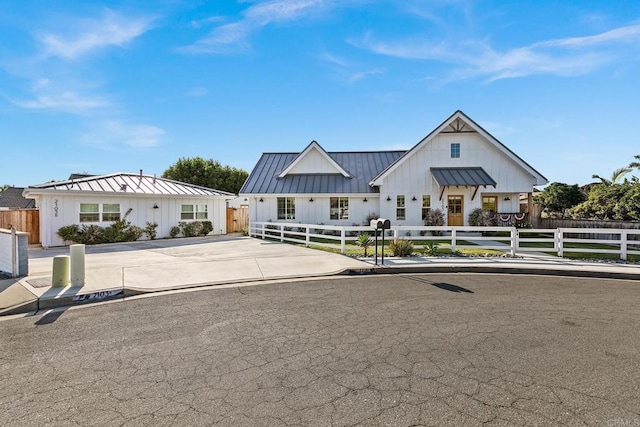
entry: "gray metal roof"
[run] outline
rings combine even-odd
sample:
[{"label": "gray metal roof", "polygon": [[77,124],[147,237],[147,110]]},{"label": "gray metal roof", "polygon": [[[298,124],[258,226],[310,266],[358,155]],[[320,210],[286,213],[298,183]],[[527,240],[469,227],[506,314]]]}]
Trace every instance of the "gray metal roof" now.
[{"label": "gray metal roof", "polygon": [[440,186],[488,186],[486,185],[496,186],[496,182],[482,167],[454,167],[452,168],[430,168],[432,174]]},{"label": "gray metal roof", "polygon": [[21,209],[30,209],[35,208],[35,200],[23,197],[22,193],[24,189],[19,187],[9,187],[0,192],[0,207],[6,208]]},{"label": "gray metal roof", "polygon": [[26,192],[38,193],[37,189],[51,190],[101,192],[123,194],[138,194],[184,196],[235,196],[231,193],[153,176],[128,173],[116,173],[108,175],[93,176],[77,179],[62,181],[54,181],[29,187]]},{"label": "gray metal roof", "polygon": [[344,169],[350,172],[351,177],[346,177],[340,174],[289,174],[282,178],[276,178],[281,173],[300,153],[264,153],[259,160],[240,191],[241,194],[317,194],[334,193],[338,194],[359,193],[375,193],[376,189],[369,186],[369,181],[404,153],[406,151],[377,151],[375,152],[328,152],[327,154],[333,159]]}]

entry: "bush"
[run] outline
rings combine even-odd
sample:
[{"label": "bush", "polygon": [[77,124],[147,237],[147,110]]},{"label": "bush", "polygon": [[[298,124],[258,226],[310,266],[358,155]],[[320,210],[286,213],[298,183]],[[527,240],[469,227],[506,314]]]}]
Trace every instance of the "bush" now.
[{"label": "bush", "polygon": [[75,224],[72,225],[64,226],[60,228],[57,232],[57,234],[63,241],[68,242],[66,241],[73,242],[78,242],[79,238],[79,226]]},{"label": "bush", "polygon": [[156,239],[157,235],[157,230],[158,224],[156,223],[146,222],[146,226],[144,230],[144,234],[148,237],[148,239],[152,240]]},{"label": "bush", "polygon": [[410,256],[412,253],[414,248],[413,246],[413,242],[409,240],[399,240],[393,241],[389,244],[389,247],[392,252],[393,256],[399,257],[403,257]]},{"label": "bush", "polygon": [[424,226],[445,226],[444,216],[443,212],[439,209],[430,209],[428,212],[426,217],[424,221]]},{"label": "bush", "polygon": [[211,221],[202,221],[202,229],[201,233],[204,237],[213,231],[213,225]]},{"label": "bush", "polygon": [[87,244],[95,244],[104,243],[103,232],[103,228],[99,226],[95,225],[82,225],[79,232],[78,239],[79,237],[78,243]]},{"label": "bush", "polygon": [[480,208],[476,208],[469,214],[468,218],[468,222],[470,226],[490,226],[492,223],[492,219],[490,213]]},{"label": "bush", "polygon": [[247,236],[249,235],[249,231],[248,227],[243,227],[241,230],[241,232],[243,236]]},{"label": "bush", "polygon": [[180,227],[178,226],[173,226],[170,230],[169,235],[172,239],[173,238],[177,237],[180,233]]},{"label": "bush", "polygon": [[424,251],[425,255],[432,256],[436,256],[438,253],[439,247],[438,243],[434,242],[430,242],[425,246]]},{"label": "bush", "polygon": [[193,237],[198,236],[202,234],[203,226],[202,222],[197,221],[189,222],[183,221],[179,223],[179,225],[181,230],[184,237]]},{"label": "bush", "polygon": [[371,220],[378,219],[379,217],[379,215],[373,212],[370,212],[365,219],[363,223],[364,226],[370,226],[370,224]]}]

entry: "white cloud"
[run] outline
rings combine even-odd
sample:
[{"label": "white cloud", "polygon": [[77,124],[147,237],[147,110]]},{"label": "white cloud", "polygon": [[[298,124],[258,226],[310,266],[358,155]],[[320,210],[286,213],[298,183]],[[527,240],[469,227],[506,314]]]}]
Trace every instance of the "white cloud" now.
[{"label": "white cloud", "polygon": [[160,145],[161,139],[165,133],[164,130],[156,126],[145,124],[132,124],[114,120],[104,122],[103,126],[105,131],[109,133],[108,139],[119,144],[124,144],[133,148],[151,148]]},{"label": "white cloud", "polygon": [[45,78],[40,78],[33,83],[31,89],[34,96],[30,99],[18,100],[20,99],[10,99],[13,104],[25,109],[42,110],[49,110],[60,111],[77,114],[87,114],[89,111],[109,106],[110,102],[103,97],[97,96],[87,96],[79,93],[78,89],[72,88],[68,85],[62,87],[49,79]]},{"label": "white cloud", "polygon": [[208,94],[208,89],[204,87],[195,87],[186,92],[186,96],[193,97],[200,97],[204,96]]},{"label": "white cloud", "polygon": [[150,29],[153,18],[136,18],[126,17],[109,10],[107,10],[101,19],[87,19],[78,21],[71,25],[71,34],[66,36],[50,33],[41,33],[38,38],[45,50],[45,55],[68,59],[72,59],[109,46],[122,46],[136,38]]},{"label": "white cloud", "polygon": [[593,35],[581,37],[572,37],[539,42],[526,46],[514,48],[503,52],[498,52],[485,42],[470,41],[462,43],[453,43],[446,41],[433,42],[428,40],[405,40],[393,42],[376,41],[369,33],[360,40],[351,40],[350,43],[357,47],[382,55],[408,59],[430,60],[453,64],[455,68],[449,80],[456,80],[480,76],[486,77],[488,81],[539,74],[549,74],[567,76],[586,74],[618,59],[628,59],[630,49],[637,53],[640,39],[640,24],[634,24]]},{"label": "white cloud", "polygon": [[293,21],[324,12],[338,6],[344,6],[347,1],[327,0],[272,0],[254,4],[243,11],[242,18],[237,21],[222,25],[214,29],[209,36],[199,40],[193,44],[179,50],[190,53],[235,53],[245,51],[250,47],[249,39],[251,35],[268,25]]},{"label": "white cloud", "polygon": [[356,82],[361,80],[369,76],[383,74],[385,71],[381,69],[371,69],[373,70],[361,71],[353,73],[349,76],[349,81],[352,82]]}]

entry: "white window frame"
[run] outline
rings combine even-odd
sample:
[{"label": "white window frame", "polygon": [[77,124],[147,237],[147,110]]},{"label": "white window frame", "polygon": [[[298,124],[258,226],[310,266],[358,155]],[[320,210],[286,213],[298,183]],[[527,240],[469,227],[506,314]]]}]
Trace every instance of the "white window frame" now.
[{"label": "white window frame", "polygon": [[406,220],[406,199],[404,195],[397,195],[396,198],[396,220]]},{"label": "white window frame", "polygon": [[422,204],[421,217],[423,221],[425,220],[428,215],[428,214],[431,209],[431,196],[429,195],[423,195],[422,198]]},{"label": "white window frame", "polygon": [[349,197],[330,197],[330,220],[349,220]]},{"label": "white window frame", "polygon": [[[112,222],[119,221],[121,218],[121,207],[120,203],[103,203],[102,206],[102,210],[101,214],[102,222]],[[117,211],[106,211],[105,207],[108,205],[111,206],[117,206]],[[111,218],[107,219],[104,217],[108,217],[111,216]],[[117,218],[116,216],[117,213]]]},{"label": "white window frame", "polygon": [[[208,205],[188,204],[181,204],[180,216],[180,220],[184,221],[208,220]],[[191,209],[189,210],[185,210],[185,206]]]},{"label": "white window frame", "polygon": [[[79,222],[82,223],[91,223],[91,222],[95,223],[100,222],[100,203],[80,203],[79,212]],[[95,206],[96,210],[87,211],[87,210],[83,211],[83,207],[91,206]],[[85,217],[91,215],[90,219],[83,219],[83,214]]]},{"label": "white window frame", "polygon": [[[291,197],[277,197],[277,207],[276,205],[277,212],[277,220],[295,220],[295,198]],[[284,206],[281,212],[281,204]]]},{"label": "white window frame", "polygon": [[459,143],[451,143],[450,148],[450,157],[453,158],[460,158],[461,156],[461,144]]}]

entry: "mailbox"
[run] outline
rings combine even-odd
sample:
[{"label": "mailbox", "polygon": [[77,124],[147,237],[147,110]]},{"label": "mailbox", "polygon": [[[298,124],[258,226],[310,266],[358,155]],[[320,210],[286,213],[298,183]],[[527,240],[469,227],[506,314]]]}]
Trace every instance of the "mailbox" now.
[{"label": "mailbox", "polygon": [[389,219],[377,218],[379,219],[374,219],[370,221],[370,226],[376,229],[388,230],[391,226],[390,221]]}]

